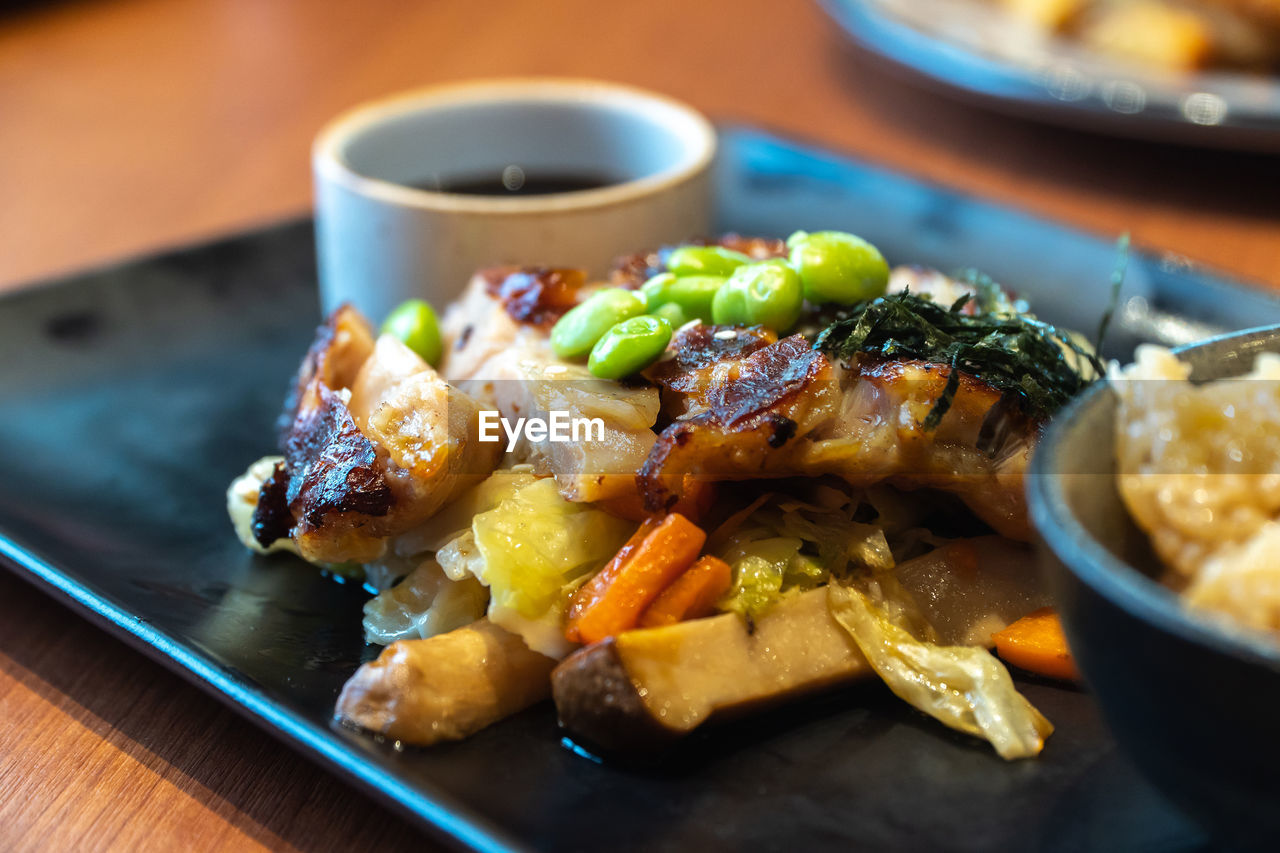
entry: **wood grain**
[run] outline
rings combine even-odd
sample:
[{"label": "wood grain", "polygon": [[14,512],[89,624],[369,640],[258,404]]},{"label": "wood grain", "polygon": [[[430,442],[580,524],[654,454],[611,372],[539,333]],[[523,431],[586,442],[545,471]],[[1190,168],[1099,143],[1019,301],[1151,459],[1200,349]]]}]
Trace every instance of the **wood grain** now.
[{"label": "wood grain", "polygon": [[7,850],[358,849],[424,849],[416,830],[276,742],[210,698],[8,573],[0,573],[0,800],[0,848]]},{"label": "wood grain", "polygon": [[[297,214],[310,206],[309,143],[326,119],[363,100],[401,89],[479,76],[546,74],[601,77],[666,91],[719,118],[760,124],[1108,235],[1129,229],[1138,244],[1168,250],[1280,288],[1280,159],[1153,146],[1062,131],[973,109],[903,83],[852,49],[812,3],[802,0],[488,2],[371,0],[68,0],[21,6],[0,16],[0,290],[108,261]],[[169,674],[13,579],[0,576],[0,847],[21,849],[388,848],[422,843],[400,820],[296,756]]]}]

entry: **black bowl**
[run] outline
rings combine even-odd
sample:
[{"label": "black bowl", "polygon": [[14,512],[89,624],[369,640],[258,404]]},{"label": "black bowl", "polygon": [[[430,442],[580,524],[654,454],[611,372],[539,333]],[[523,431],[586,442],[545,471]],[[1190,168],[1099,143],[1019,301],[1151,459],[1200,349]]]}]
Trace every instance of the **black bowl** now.
[{"label": "black bowl", "polygon": [[[1114,433],[1115,397],[1105,383],[1099,383],[1055,419],[1034,454],[1028,486],[1031,517],[1039,533],[1041,558],[1052,579],[1070,646],[1120,745],[1157,787],[1225,843],[1249,848],[1276,849],[1280,842],[1280,645],[1258,633],[1239,631],[1184,607],[1176,595],[1152,579],[1160,571],[1144,536],[1130,520],[1115,486]],[[1280,351],[1280,325],[1216,338],[1177,351],[1193,368],[1192,379],[1217,379],[1246,373],[1258,351]]]}]

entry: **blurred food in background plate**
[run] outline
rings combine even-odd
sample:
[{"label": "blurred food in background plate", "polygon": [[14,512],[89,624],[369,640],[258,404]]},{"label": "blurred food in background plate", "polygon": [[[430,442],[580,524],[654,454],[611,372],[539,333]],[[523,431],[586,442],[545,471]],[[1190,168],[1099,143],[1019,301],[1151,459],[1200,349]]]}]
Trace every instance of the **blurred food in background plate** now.
[{"label": "blurred food in background plate", "polygon": [[1038,27],[1073,40],[1090,49],[1114,57],[1168,69],[1189,70],[1218,67],[1274,72],[1280,59],[1280,0],[987,0]]},{"label": "blurred food in background plate", "polygon": [[1280,66],[1280,2],[1273,0],[910,0],[820,0],[825,10],[867,51],[941,92],[1022,117],[1090,131],[1157,141],[1275,153],[1280,147],[1280,77],[1272,73]]}]

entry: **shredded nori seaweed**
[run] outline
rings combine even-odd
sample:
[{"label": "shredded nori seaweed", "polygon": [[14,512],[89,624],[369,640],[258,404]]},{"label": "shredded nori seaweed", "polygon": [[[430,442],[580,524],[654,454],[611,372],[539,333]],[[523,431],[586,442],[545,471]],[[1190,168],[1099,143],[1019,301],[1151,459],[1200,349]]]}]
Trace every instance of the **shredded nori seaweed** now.
[{"label": "shredded nori seaweed", "polygon": [[[950,365],[949,381],[922,425],[928,430],[935,428],[949,409],[959,387],[960,371],[973,375],[1002,393],[1005,405],[1011,404],[1033,420],[1045,420],[1092,381],[1081,374],[1065,356],[1064,348],[1092,366],[1097,376],[1106,372],[1097,357],[1056,328],[1029,315],[998,305],[999,288],[981,273],[969,272],[960,279],[974,285],[976,295],[968,293],[948,308],[908,291],[890,294],[852,306],[846,317],[830,324],[816,339],[814,348],[848,363],[861,353],[887,359],[910,359]],[[973,299],[979,312],[968,316],[961,311]]]}]

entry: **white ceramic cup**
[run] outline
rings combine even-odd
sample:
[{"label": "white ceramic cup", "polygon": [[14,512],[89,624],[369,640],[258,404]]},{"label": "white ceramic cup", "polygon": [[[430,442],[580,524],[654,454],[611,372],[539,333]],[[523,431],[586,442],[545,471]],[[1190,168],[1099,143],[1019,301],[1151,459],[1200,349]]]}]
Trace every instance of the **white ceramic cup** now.
[{"label": "white ceramic cup", "polygon": [[[327,312],[348,301],[377,323],[404,298],[426,298],[439,308],[457,295],[476,269],[497,264],[536,264],[586,268],[593,276],[605,273],[614,257],[708,233],[711,227],[710,168],[716,148],[714,129],[700,113],[672,99],[628,87],[598,81],[526,78],[475,82],[424,89],[372,103],[341,116],[322,131],[313,148],[317,242],[322,308]],[[495,178],[510,164],[532,174],[592,174],[614,176],[619,182],[593,189],[545,195],[483,196],[415,189],[483,175]]]}]

